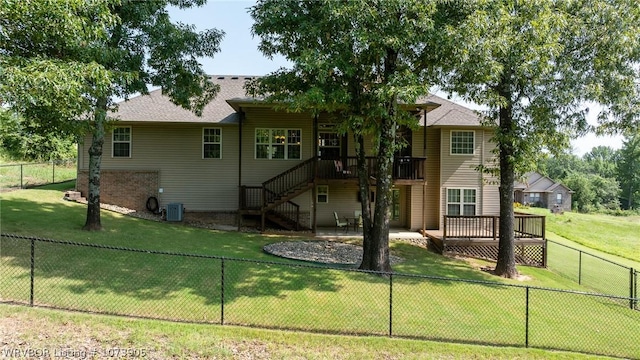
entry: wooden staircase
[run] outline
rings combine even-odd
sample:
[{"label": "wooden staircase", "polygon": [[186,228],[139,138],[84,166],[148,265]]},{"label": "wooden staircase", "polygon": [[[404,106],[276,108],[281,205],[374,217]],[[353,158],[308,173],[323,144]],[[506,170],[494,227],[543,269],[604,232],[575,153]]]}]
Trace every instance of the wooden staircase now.
[{"label": "wooden staircase", "polygon": [[[267,220],[287,230],[304,231],[311,230],[308,226],[302,224],[300,217],[300,206],[291,200],[313,188],[316,168],[317,159],[313,157],[287,170],[264,182],[261,187],[241,187],[241,213],[247,214],[258,213],[261,215],[261,227],[263,232]],[[258,191],[262,199],[255,199]]]}]

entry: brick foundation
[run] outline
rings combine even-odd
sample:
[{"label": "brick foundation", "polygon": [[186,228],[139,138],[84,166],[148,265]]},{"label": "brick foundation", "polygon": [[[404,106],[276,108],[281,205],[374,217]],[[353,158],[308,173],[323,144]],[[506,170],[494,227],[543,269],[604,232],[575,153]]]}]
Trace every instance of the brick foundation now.
[{"label": "brick foundation", "polygon": [[[124,207],[138,211],[142,211],[146,210],[146,202],[149,197],[153,196],[158,197],[159,171],[114,170],[102,170],[101,175],[100,198],[101,203],[110,204]],[[77,191],[81,192],[83,197],[87,197],[88,193],[88,170],[79,170],[77,178]]]}]

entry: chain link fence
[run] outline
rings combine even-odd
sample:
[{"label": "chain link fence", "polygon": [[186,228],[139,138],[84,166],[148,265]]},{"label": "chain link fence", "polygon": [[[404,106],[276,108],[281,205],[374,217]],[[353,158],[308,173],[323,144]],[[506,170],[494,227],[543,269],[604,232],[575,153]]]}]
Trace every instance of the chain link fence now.
[{"label": "chain link fence", "polygon": [[[600,293],[618,296],[634,298],[638,298],[638,271],[633,268],[616,263],[598,256],[551,240],[547,240],[547,248],[548,254],[547,265],[551,270],[575,281],[579,284]],[[640,311],[640,306],[636,303],[634,307]]]},{"label": "chain link fence", "polygon": [[47,162],[35,163],[6,164],[0,165],[0,189],[5,189],[18,188],[22,189],[42,185],[67,181],[76,179],[77,175],[76,159],[69,159],[67,160],[55,160]]},{"label": "chain link fence", "polygon": [[342,334],[361,334],[425,339],[453,342],[553,349],[631,358],[637,358],[640,353],[640,312],[629,308],[639,300],[626,297],[441,277],[393,273],[376,273],[350,269],[308,265],[297,262],[273,262],[133,249],[32,238],[6,234],[0,237],[0,301],[25,305],[187,322],[242,325],[254,327]]}]

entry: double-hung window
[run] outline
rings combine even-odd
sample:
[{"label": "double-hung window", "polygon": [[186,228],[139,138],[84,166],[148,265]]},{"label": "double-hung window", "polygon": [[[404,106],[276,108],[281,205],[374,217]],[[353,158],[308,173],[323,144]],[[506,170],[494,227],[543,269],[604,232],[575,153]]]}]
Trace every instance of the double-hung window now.
[{"label": "double-hung window", "polygon": [[530,203],[534,203],[533,204],[537,203],[541,201],[541,194],[539,193],[529,193]]},{"label": "double-hung window", "polygon": [[203,128],[203,158],[222,159],[222,128]]},{"label": "double-hung window", "polygon": [[297,160],[301,159],[301,129],[275,129],[257,128],[255,134],[255,155],[256,159],[293,159]]},{"label": "double-hung window", "polygon": [[328,203],[329,194],[329,190],[328,185],[318,185],[316,189],[316,199],[317,203]]},{"label": "double-hung window", "polygon": [[447,189],[447,215],[466,215],[464,216],[476,215],[476,189],[453,189],[449,188],[451,189]]},{"label": "double-hung window", "polygon": [[131,127],[117,127],[113,129],[112,136],[112,157],[131,157]]},{"label": "double-hung window", "polygon": [[450,150],[452,155],[473,155],[474,153],[475,141],[474,143],[475,135],[475,131],[463,131],[451,130],[451,148]]}]

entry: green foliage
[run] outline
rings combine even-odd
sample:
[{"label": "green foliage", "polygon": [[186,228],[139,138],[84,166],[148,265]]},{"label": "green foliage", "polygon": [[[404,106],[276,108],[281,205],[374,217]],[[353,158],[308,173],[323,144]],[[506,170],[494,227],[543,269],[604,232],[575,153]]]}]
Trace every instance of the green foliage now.
[{"label": "green foliage", "polygon": [[44,161],[76,158],[75,136],[72,134],[64,133],[61,128],[59,132],[41,131],[41,124],[32,120],[30,121],[18,115],[5,110],[0,109],[0,150],[7,157],[12,160],[21,161]]},{"label": "green foliage", "polygon": [[473,2],[460,10],[460,21],[444,29],[447,39],[439,48],[451,59],[440,71],[445,90],[458,93],[465,99],[488,107],[488,118],[500,121],[494,136],[500,160],[501,249],[496,272],[515,275],[513,252],[513,232],[508,227],[512,221],[513,185],[515,175],[533,169],[545,150],[558,153],[568,146],[570,137],[581,134],[589,128],[586,119],[587,111],[582,104],[586,101],[593,101],[603,105],[602,117],[612,116],[611,126],[625,128],[633,125],[640,113],[637,69],[640,56],[639,8],[635,0],[523,1],[494,0]]},{"label": "green foliage", "polygon": [[587,166],[581,158],[569,152],[563,152],[559,154],[543,156],[537,164],[537,171],[557,181],[561,181],[569,176],[572,172],[587,173]]},{"label": "green foliage", "polygon": [[100,229],[99,184],[100,164],[108,109],[113,109],[113,98],[118,97],[126,99],[134,93],[148,94],[148,84],[161,86],[173,103],[199,114],[219,89],[208,79],[197,58],[214,55],[218,50],[222,31],[210,30],[198,33],[189,25],[171,23],[167,7],[189,8],[202,5],[204,0],[125,1],[115,0],[81,1],[44,1],[28,2],[12,0],[2,0],[0,9],[0,98],[7,102],[12,109],[36,124],[37,135],[50,139],[61,128],[79,134],[78,121],[81,117],[94,120],[84,123],[93,136],[89,163],[90,173],[86,230]]},{"label": "green foliage", "polygon": [[90,111],[92,105],[91,97],[96,94],[94,90],[110,85],[114,74],[95,62],[92,55],[97,44],[105,39],[107,26],[114,24],[118,19],[109,12],[110,1],[94,1],[88,2],[80,0],[60,1],[39,1],[29,2],[13,0],[3,0],[0,5],[0,98],[15,111],[24,114],[29,111],[29,118],[37,119],[42,116],[48,119],[57,118],[62,124]]},{"label": "green foliage", "polygon": [[638,204],[640,204],[640,136],[636,133],[627,137],[623,142],[623,146],[619,152],[619,161],[617,174],[621,185],[625,208],[630,209],[638,208]]},{"label": "green foliage", "polygon": [[616,210],[620,208],[619,198],[620,192],[620,188],[616,180],[611,178],[604,178],[599,175],[589,173],[573,172],[561,181],[567,186],[575,192],[572,195],[572,208],[582,212],[589,212],[603,210]]},{"label": "green foliage", "polygon": [[583,156],[583,160],[586,162],[589,172],[600,175],[604,178],[615,178],[617,171],[617,163],[619,155],[617,151],[610,147],[606,146],[597,146]]}]

